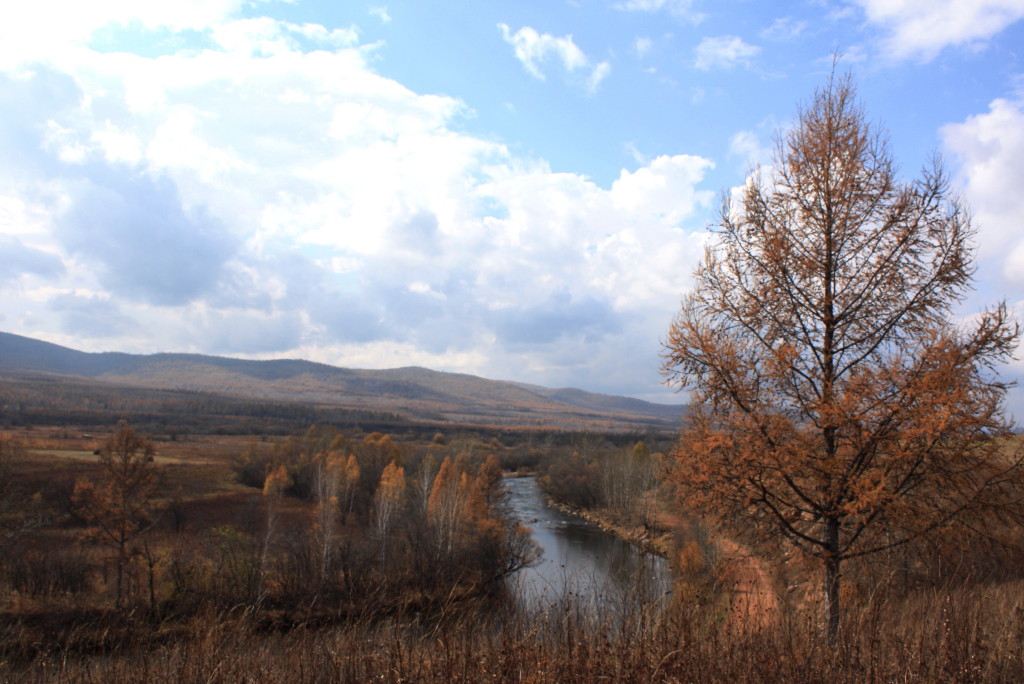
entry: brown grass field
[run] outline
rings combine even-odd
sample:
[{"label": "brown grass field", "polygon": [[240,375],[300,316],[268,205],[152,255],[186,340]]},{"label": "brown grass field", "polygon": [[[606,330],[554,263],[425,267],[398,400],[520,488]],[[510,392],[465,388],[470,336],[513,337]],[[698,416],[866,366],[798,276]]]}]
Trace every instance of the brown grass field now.
[{"label": "brown grass field", "polygon": [[[315,525],[313,503],[287,498],[275,515],[281,532],[272,543],[273,566],[250,595],[239,584],[249,580],[266,531],[266,503],[259,489],[239,484],[231,462],[254,444],[243,436],[200,436],[156,442],[157,491],[152,501],[155,523],[137,542],[129,570],[127,606],[115,609],[111,550],[95,542],[71,509],[75,481],[102,475],[95,452],[106,435],[37,427],[5,433],[25,446],[5,476],[26,496],[21,510],[4,510],[5,548],[0,564],[0,680],[39,682],[718,682],[1001,682],[1024,681],[1024,573],[1017,552],[969,559],[939,573],[925,555],[852,569],[841,643],[833,644],[823,637],[811,588],[816,578],[796,566],[774,571],[768,561],[707,560],[684,568],[675,597],[667,605],[652,605],[631,595],[607,596],[598,612],[569,595],[540,611],[517,610],[498,590],[479,593],[454,580],[434,595],[405,575],[381,576],[374,559],[351,558],[352,593],[313,589],[298,539]],[[338,543],[352,545],[365,534],[357,521],[349,520],[338,533]],[[28,511],[38,521],[15,536],[11,525]],[[404,444],[409,463],[430,444]],[[258,450],[274,448],[271,440],[257,443]]]}]

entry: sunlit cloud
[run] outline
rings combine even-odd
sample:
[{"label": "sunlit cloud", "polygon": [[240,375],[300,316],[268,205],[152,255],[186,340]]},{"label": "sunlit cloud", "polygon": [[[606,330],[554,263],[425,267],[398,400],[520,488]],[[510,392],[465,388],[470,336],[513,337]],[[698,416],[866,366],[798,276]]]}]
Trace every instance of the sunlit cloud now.
[{"label": "sunlit cloud", "polygon": [[882,47],[889,56],[896,59],[916,58],[928,62],[945,48],[953,46],[968,46],[989,38],[1024,17],[1024,0],[974,0],[970,2],[959,0],[854,0],[864,11],[869,21],[883,28],[887,33]]}]

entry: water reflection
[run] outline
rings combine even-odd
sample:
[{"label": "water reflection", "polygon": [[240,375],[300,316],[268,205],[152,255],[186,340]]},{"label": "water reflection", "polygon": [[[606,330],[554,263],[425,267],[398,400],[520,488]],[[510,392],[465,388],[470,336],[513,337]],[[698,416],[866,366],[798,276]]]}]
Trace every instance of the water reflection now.
[{"label": "water reflection", "polygon": [[508,478],[511,505],[518,518],[530,526],[543,555],[536,566],[519,571],[511,580],[508,587],[523,607],[540,607],[569,598],[586,604],[600,604],[619,598],[657,600],[669,592],[671,585],[670,569],[663,558],[648,553],[591,523],[549,507],[534,478]]}]

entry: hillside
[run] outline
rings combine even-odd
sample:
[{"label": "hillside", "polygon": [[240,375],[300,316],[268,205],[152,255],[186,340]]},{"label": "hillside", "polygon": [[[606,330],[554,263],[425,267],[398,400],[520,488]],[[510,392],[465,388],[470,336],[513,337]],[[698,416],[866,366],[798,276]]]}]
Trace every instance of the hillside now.
[{"label": "hillside", "polygon": [[87,379],[111,387],[214,393],[218,396],[265,402],[299,403],[321,408],[332,407],[397,415],[414,422],[569,429],[627,430],[632,429],[676,429],[684,408],[573,389],[554,389],[413,367],[382,370],[347,369],[303,360],[277,360],[257,361],[191,354],[87,353],[9,333],[0,333],[0,373],[17,374],[19,387],[24,388],[32,374],[46,375],[50,384],[54,375],[72,377],[79,386]]}]

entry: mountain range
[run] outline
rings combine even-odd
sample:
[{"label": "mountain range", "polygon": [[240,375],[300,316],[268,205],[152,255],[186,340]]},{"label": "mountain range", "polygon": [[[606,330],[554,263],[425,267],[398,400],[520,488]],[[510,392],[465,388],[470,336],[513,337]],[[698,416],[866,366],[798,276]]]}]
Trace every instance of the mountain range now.
[{"label": "mountain range", "polygon": [[659,404],[626,397],[592,393],[570,388],[557,389],[413,367],[382,370],[349,369],[303,360],[250,360],[193,354],[169,353],[142,355],[114,352],[88,353],[23,336],[0,332],[0,377],[16,373],[20,384],[35,375],[52,384],[54,376],[62,376],[79,384],[84,381],[110,387],[199,392],[243,399],[386,412],[414,422],[487,426],[617,430],[653,429],[670,430],[677,429],[686,406]]}]

